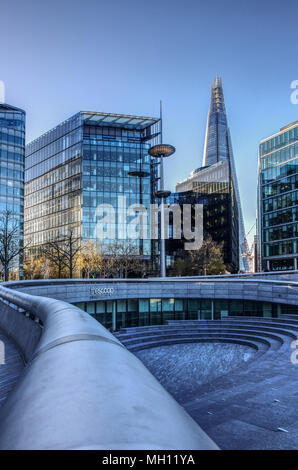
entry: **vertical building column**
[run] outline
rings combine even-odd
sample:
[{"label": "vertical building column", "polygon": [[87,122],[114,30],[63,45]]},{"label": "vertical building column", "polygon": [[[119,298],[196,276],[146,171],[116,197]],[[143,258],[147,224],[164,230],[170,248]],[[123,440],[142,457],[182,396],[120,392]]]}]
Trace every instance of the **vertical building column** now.
[{"label": "vertical building column", "polygon": [[116,331],[116,324],[117,326],[116,321],[116,300],[114,300],[112,306],[112,327],[113,331]]},{"label": "vertical building column", "polygon": [[269,272],[270,270],[270,261],[268,260],[266,261],[267,269]]}]

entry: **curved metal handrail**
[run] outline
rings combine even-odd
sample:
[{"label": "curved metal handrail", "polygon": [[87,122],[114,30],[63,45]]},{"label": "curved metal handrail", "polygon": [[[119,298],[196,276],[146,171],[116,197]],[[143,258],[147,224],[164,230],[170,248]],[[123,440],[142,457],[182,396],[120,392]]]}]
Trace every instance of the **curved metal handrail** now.
[{"label": "curved metal handrail", "polygon": [[48,298],[22,293],[0,286],[0,298],[36,315],[43,323],[42,336],[25,370],[16,387],[11,393],[0,410],[0,449],[218,449],[215,444],[172,397],[166,391],[138,359],[131,353],[109,332],[88,314],[68,303]]}]

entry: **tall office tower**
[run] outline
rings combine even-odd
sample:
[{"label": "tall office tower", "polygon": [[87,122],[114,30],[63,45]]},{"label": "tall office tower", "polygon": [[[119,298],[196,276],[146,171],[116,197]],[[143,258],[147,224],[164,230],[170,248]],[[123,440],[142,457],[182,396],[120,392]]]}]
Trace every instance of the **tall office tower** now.
[{"label": "tall office tower", "polygon": [[239,221],[238,223],[239,229],[239,256],[240,270],[249,271],[248,260],[246,257],[245,236],[245,231],[243,218],[239,191],[233,153],[229,128],[228,126],[221,77],[216,77],[212,85],[210,109],[208,114],[206,132],[203,160],[203,167],[209,167],[222,162],[226,163],[231,181],[231,187],[234,193],[236,202]]},{"label": "tall office tower", "polygon": [[[160,118],[154,118],[81,111],[26,146],[25,195],[25,239],[31,241],[31,253],[35,255],[39,254],[43,245],[50,241],[65,236],[70,230],[83,241],[91,239],[98,240],[98,228],[105,214],[100,208],[102,204],[109,204],[115,211],[115,221],[106,222],[104,229],[108,232],[103,242],[107,245],[116,239],[119,241],[125,239],[128,220],[125,220],[123,205],[142,204],[147,207],[149,217],[153,183],[151,158],[148,154],[148,150],[159,134]],[[150,260],[151,251],[150,233],[147,240],[134,240],[140,256]]]},{"label": "tall office tower", "polygon": [[[0,216],[5,211],[11,213],[10,219],[19,227],[19,232],[18,236],[21,249],[23,245],[23,222],[24,200],[24,172],[25,150],[25,111],[10,105],[0,103],[0,175],[1,179],[0,184]],[[13,272],[21,278],[23,273],[22,268],[22,254],[13,259],[11,267]]]},{"label": "tall office tower", "polygon": [[297,270],[298,246],[298,227],[297,223],[298,217],[298,121],[280,129],[278,133],[261,141],[259,147],[258,201],[258,237],[261,269],[266,271],[285,270]]}]

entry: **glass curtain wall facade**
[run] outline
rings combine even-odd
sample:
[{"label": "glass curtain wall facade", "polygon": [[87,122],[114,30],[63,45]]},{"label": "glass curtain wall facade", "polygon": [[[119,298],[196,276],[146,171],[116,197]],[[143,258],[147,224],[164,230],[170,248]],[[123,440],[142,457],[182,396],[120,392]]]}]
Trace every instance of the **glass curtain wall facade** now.
[{"label": "glass curtain wall facade", "polygon": [[87,302],[76,303],[75,305],[90,314],[107,328],[114,331],[121,328],[164,324],[169,320],[218,320],[224,317],[241,315],[246,316],[271,317],[276,317],[281,314],[297,312],[297,307],[293,306],[256,301],[245,300],[207,299],[148,298],[142,299],[128,299]]},{"label": "glass curtain wall facade", "polygon": [[279,133],[262,141],[259,147],[259,170],[258,193],[258,224],[261,258],[261,269],[266,271],[297,270],[298,246],[298,121],[281,129]]},{"label": "glass curtain wall facade", "polygon": [[[25,111],[15,107],[5,104],[0,104],[0,198],[0,215],[5,211],[9,211],[12,215],[13,220],[19,225],[20,233],[19,231],[20,249],[23,245],[23,229],[24,197],[24,175],[25,153]],[[22,253],[18,258],[14,260],[12,268],[19,277],[22,278]]]},{"label": "glass curtain wall facade", "polygon": [[[38,249],[47,241],[64,236],[71,227],[82,241],[91,240],[98,241],[97,225],[106,214],[98,209],[103,204],[112,206],[116,219],[105,224],[104,229],[106,233],[103,243],[107,245],[116,239],[124,243],[127,226],[136,213],[126,220],[120,217],[123,205],[127,206],[143,204],[148,210],[148,221],[152,194],[151,161],[147,151],[159,134],[160,119],[131,116],[88,112],[82,111],[27,146],[26,150],[25,237],[33,240],[34,247]],[[151,244],[148,230],[148,239],[134,241],[139,255],[149,259],[151,254]]]},{"label": "glass curtain wall facade", "polygon": [[[179,204],[181,207],[185,204],[203,204],[203,229],[204,237],[209,234],[216,243],[223,242],[223,252],[224,262],[228,270],[232,273],[237,273],[239,269],[239,224],[238,209],[234,186],[234,182],[230,171],[229,162],[218,162],[213,165],[193,171],[187,179],[176,185],[176,192],[170,196],[170,202]],[[168,244],[170,253],[177,252],[177,247],[182,246],[181,240],[169,240]]]},{"label": "glass curtain wall facade", "polygon": [[71,229],[75,237],[81,236],[81,203],[82,197],[81,190],[82,184],[81,180],[82,156],[82,129],[80,113],[78,113],[52,130],[30,143],[26,147],[25,194],[24,227],[24,233],[25,243],[30,245],[30,253],[34,256],[40,255],[40,248],[46,243],[62,237]]},{"label": "glass curtain wall facade", "polygon": [[[210,183],[210,185],[204,184],[204,188],[200,188],[202,192],[194,191],[189,191],[178,193],[172,193],[167,202],[171,204],[178,204],[181,209],[181,215],[183,215],[183,204],[191,204],[193,208],[193,219],[194,221],[195,204],[203,204],[203,229],[204,239],[208,234],[216,243],[223,243],[222,249],[224,262],[228,271],[235,274],[238,270],[239,264],[239,259],[238,240],[237,235],[238,227],[233,225],[237,218],[232,215],[233,205],[231,199],[231,192],[229,187],[229,183]],[[170,217],[169,236],[169,240],[166,241],[167,265],[171,267],[177,257],[181,257],[184,247],[185,239],[177,240],[173,239],[173,229],[172,225],[173,217]]]}]

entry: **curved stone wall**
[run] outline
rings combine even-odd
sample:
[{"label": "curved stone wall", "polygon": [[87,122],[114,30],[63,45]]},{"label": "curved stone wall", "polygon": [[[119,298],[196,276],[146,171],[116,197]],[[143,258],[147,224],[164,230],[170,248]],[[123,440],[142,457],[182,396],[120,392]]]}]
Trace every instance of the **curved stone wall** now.
[{"label": "curved stone wall", "polygon": [[38,295],[57,299],[72,303],[106,300],[145,298],[174,298],[229,299],[238,299],[278,303],[298,306],[298,283],[295,275],[290,280],[288,274],[282,275],[259,275],[205,277],[201,278],[184,278],[180,277],[163,279],[159,278],[139,279],[76,279],[21,281],[10,282],[2,285],[33,295]]}]

